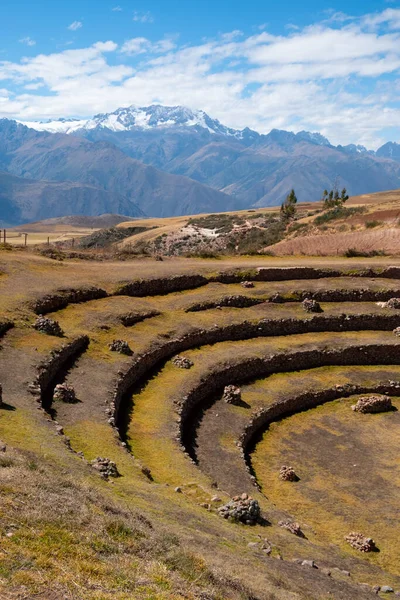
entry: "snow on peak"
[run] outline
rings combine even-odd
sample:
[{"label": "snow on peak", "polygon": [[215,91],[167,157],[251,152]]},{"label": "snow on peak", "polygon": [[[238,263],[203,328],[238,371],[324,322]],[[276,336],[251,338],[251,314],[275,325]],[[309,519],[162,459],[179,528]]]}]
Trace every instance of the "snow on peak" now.
[{"label": "snow on peak", "polygon": [[303,140],[319,145],[324,146],[331,146],[331,145],[328,139],[321,134],[316,132],[301,131],[295,135],[297,138]]},{"label": "snow on peak", "polygon": [[45,122],[20,122],[29,127],[41,131],[48,131],[54,133],[72,133],[82,129],[90,130],[98,128],[105,128],[115,132],[135,130],[143,130],[178,127],[187,128],[197,128],[206,130],[210,133],[231,136],[242,139],[244,135],[248,135],[247,130],[240,131],[226,127],[217,120],[210,117],[202,110],[194,110],[181,106],[170,107],[159,105],[152,105],[147,107],[137,107],[133,106],[120,108],[111,113],[98,114],[91,119],[62,119]]}]

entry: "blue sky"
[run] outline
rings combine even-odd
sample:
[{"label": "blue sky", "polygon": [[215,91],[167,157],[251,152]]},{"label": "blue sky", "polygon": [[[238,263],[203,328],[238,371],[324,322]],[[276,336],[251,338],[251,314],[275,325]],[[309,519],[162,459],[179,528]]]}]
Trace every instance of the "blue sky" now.
[{"label": "blue sky", "polygon": [[301,129],[320,131],[334,143],[360,143],[373,148],[388,140],[400,141],[400,2],[380,0],[319,1],[315,0],[260,1],[196,0],[121,1],[95,0],[15,0],[0,4],[0,116],[26,121],[64,117],[89,117],[100,112],[110,112],[121,106],[157,103],[172,105],[181,104],[204,110],[227,125],[239,128],[248,126],[264,133],[275,127],[297,131]]}]

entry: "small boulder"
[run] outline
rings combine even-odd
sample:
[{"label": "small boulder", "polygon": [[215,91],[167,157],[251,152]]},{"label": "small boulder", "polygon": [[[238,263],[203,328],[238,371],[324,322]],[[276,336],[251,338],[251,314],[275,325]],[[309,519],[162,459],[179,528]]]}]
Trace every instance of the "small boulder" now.
[{"label": "small boulder", "polygon": [[278,522],[278,526],[279,526],[287,530],[291,533],[299,537],[304,537],[304,535],[298,523],[288,520],[282,520]]},{"label": "small boulder", "polygon": [[366,396],[359,398],[356,404],[351,407],[353,411],[363,413],[374,413],[387,412],[392,410],[392,404],[391,399],[387,396],[381,395],[383,396]]},{"label": "small boulder", "polygon": [[392,587],[385,585],[383,586],[381,586],[380,591],[382,593],[394,593],[394,589]]},{"label": "small boulder", "polygon": [[120,476],[116,466],[116,463],[107,458],[98,457],[91,462],[91,466],[99,472],[102,478],[107,479],[111,477],[115,478]]},{"label": "small boulder", "polygon": [[243,281],[242,283],[241,281],[241,286],[244,288],[254,288],[254,283],[250,281]]},{"label": "small boulder", "polygon": [[353,548],[362,552],[371,552],[377,550],[374,540],[371,538],[365,537],[362,533],[356,532],[352,532],[346,536],[345,539]]},{"label": "small boulder", "polygon": [[57,384],[54,389],[53,398],[54,401],[60,401],[68,403],[76,403],[76,396],[74,388],[68,384],[64,383],[62,384]]},{"label": "small boulder", "polygon": [[226,504],[219,508],[218,511],[219,515],[224,518],[235,522],[239,522],[250,525],[253,525],[261,521],[261,512],[259,502],[246,494],[242,494],[241,496],[236,496]]},{"label": "small boulder", "polygon": [[59,322],[43,316],[39,315],[34,324],[33,328],[40,332],[53,336],[62,337],[64,333],[60,326]]},{"label": "small boulder", "polygon": [[279,475],[280,479],[284,481],[288,481],[293,482],[300,480],[299,479],[294,470],[293,467],[289,466],[283,465],[280,470]]},{"label": "small boulder", "polygon": [[125,355],[130,356],[134,353],[133,352],[129,345],[126,341],[122,340],[114,340],[108,346],[111,351],[117,352]]},{"label": "small boulder", "polygon": [[234,385],[227,385],[224,389],[223,395],[223,399],[226,403],[236,405],[240,404],[242,400],[241,395],[241,389],[238,387]]},{"label": "small boulder", "polygon": [[309,298],[305,298],[302,303],[303,309],[308,313],[319,313],[323,312],[322,308],[318,302],[314,300]]},{"label": "small boulder", "polygon": [[385,305],[387,308],[396,309],[400,309],[400,298],[390,298],[385,304]]},{"label": "small boulder", "polygon": [[393,332],[395,336],[400,337],[400,327],[398,327],[394,329]]},{"label": "small boulder", "polygon": [[194,364],[191,360],[186,357],[178,355],[172,359],[172,362],[176,367],[184,369],[190,369],[193,365]]}]

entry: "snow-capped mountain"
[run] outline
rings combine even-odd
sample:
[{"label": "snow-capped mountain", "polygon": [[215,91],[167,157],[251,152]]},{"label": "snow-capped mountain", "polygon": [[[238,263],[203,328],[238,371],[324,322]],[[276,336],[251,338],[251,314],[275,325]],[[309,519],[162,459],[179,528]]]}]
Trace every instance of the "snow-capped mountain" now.
[{"label": "snow-capped mountain", "polygon": [[54,133],[73,133],[80,130],[92,130],[98,128],[104,128],[114,132],[138,130],[163,129],[180,127],[206,130],[210,133],[234,137],[241,139],[250,134],[259,135],[247,128],[242,131],[223,126],[217,119],[213,119],[202,110],[194,110],[181,106],[169,107],[158,105],[153,105],[148,107],[138,107],[132,106],[125,108],[119,108],[111,113],[98,114],[91,119],[83,120],[62,118],[57,120],[44,122],[21,122],[22,124],[39,131],[48,131]]}]

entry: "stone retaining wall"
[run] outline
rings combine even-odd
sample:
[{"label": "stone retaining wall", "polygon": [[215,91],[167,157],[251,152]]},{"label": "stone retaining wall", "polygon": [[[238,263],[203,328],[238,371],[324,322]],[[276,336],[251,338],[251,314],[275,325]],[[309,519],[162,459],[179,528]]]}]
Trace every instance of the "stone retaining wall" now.
[{"label": "stone retaining wall", "polygon": [[208,329],[194,329],[179,338],[175,338],[149,348],[148,351],[137,356],[127,371],[121,374],[114,387],[112,406],[114,421],[118,425],[121,419],[121,408],[124,404],[123,400],[132,387],[140,381],[150,370],[154,368],[164,360],[191,348],[225,341],[242,340],[260,337],[289,335],[316,332],[328,332],[370,330],[391,331],[399,324],[400,316],[383,314],[379,315],[344,315],[332,316],[317,315],[301,320],[291,318],[273,320],[265,319],[255,322],[245,321],[241,323]]},{"label": "stone retaining wall", "polygon": [[[268,376],[276,373],[298,371],[325,366],[400,364],[400,344],[373,344],[360,346],[351,346],[330,350],[303,350],[247,359],[230,365],[223,365],[210,373],[177,404],[179,434],[178,438],[185,451],[195,458],[191,448],[191,441],[185,438],[186,424],[191,421],[193,410],[212,396],[218,393],[227,385],[231,383],[239,384],[243,382]],[[253,436],[270,422],[330,400],[343,396],[343,391],[336,390],[336,395],[327,391],[319,395],[312,392],[277,402],[256,414],[243,434],[240,443],[244,453]],[[350,395],[357,393],[353,391]]]},{"label": "stone retaining wall", "polygon": [[89,338],[86,334],[78,337],[71,342],[64,345],[57,349],[52,351],[48,359],[38,365],[36,379],[31,387],[34,392],[34,387],[38,388],[38,392],[42,398],[49,390],[56,379],[69,362],[77,357],[86,350],[89,344]]},{"label": "stone retaining wall", "polygon": [[141,279],[134,281],[121,283],[113,295],[123,295],[141,297],[159,295],[163,295],[178,291],[197,288],[206,285],[209,281],[206,277],[199,275],[183,275],[162,278],[146,279]]},{"label": "stone retaining wall", "polygon": [[[239,439],[239,445],[249,473],[253,474],[251,466],[250,453],[257,439],[268,426],[273,422],[281,419],[297,412],[303,411],[340,398],[350,397],[355,395],[375,393],[391,396],[400,396],[400,381],[388,381],[386,382],[380,382],[375,385],[368,386],[356,385],[352,384],[338,385],[333,388],[322,390],[317,392],[309,391],[302,394],[279,401],[266,408],[261,409],[252,416]],[[399,361],[397,353],[396,356],[391,363]],[[386,355],[388,349],[384,348],[384,355]]]},{"label": "stone retaining wall", "polygon": [[72,303],[80,303],[107,297],[107,292],[101,288],[93,287],[87,287],[85,288],[69,288],[61,289],[37,299],[31,303],[32,310],[37,314],[45,314],[63,309]]}]

